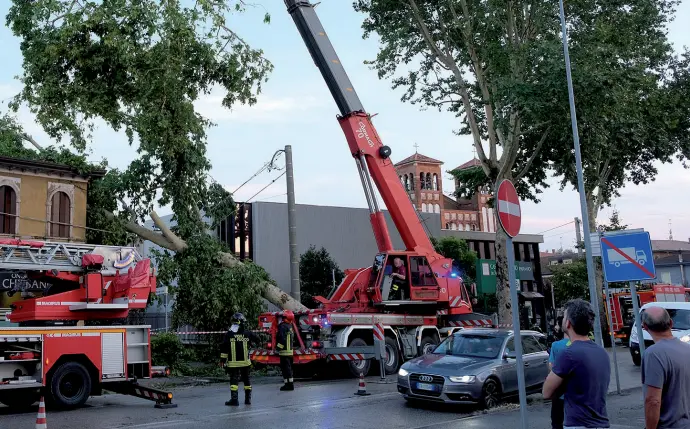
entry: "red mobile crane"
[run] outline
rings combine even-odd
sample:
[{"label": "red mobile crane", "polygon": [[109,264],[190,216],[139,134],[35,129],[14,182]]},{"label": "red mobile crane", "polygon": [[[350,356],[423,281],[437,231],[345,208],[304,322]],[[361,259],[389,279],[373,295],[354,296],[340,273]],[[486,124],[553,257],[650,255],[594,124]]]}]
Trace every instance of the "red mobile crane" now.
[{"label": "red mobile crane", "polygon": [[5,318],[20,326],[0,328],[0,402],[11,407],[23,407],[34,404],[42,393],[48,402],[63,408],[73,408],[84,404],[90,395],[99,395],[103,389],[156,401],[156,408],[171,407],[173,394],[139,385],[136,378],[151,378],[150,326],[122,325],[131,309],[145,309],[149,296],[156,288],[156,278],[149,259],[143,259],[134,247],[118,247],[84,244],[0,239],[0,269],[26,272],[28,279],[53,284],[39,297],[33,297],[19,282],[11,293],[21,292],[28,298],[14,302]]},{"label": "red mobile crane", "polygon": [[[371,267],[347,270],[343,281],[328,298],[316,297],[321,308],[296,314],[295,331],[299,333],[295,355],[295,365],[324,360],[348,361],[351,372],[356,375],[368,372],[373,351],[373,324],[384,324],[386,358],[385,363],[386,373],[396,373],[401,361],[430,351],[440,342],[441,334],[463,325],[472,326],[490,325],[491,321],[482,315],[474,314],[466,289],[453,267],[453,261],[437,253],[423,227],[417,212],[401,182],[390,158],[391,149],[382,143],[314,10],[314,6],[305,0],[285,0],[285,4],[326,83],[340,111],[338,119],[356,163],[370,212],[370,220],[379,251]],[[277,313],[263,313],[259,319],[260,327],[272,336],[264,349],[253,350],[253,361],[278,365],[278,358],[274,353]],[[388,300],[392,283],[391,272],[394,258],[402,259],[406,268],[405,300]],[[379,191],[405,246],[405,251],[394,251],[383,213],[378,205],[374,185]]]}]

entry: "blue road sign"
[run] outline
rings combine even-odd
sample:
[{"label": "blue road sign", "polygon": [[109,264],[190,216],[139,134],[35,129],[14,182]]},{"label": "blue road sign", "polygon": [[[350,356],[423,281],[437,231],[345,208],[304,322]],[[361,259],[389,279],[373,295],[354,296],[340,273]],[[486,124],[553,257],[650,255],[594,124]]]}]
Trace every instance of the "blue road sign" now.
[{"label": "blue road sign", "polygon": [[650,237],[648,232],[618,233],[614,235],[602,235],[601,240],[602,262],[606,280],[610,283],[653,279],[656,277]]}]

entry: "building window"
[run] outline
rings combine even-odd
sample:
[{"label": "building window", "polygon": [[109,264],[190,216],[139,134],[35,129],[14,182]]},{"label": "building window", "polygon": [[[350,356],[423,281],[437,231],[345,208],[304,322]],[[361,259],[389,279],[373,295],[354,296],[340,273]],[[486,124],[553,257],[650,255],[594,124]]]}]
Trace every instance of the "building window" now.
[{"label": "building window", "polygon": [[414,175],[410,173],[409,176],[409,190],[414,191],[415,189]]},{"label": "building window", "polygon": [[446,223],[445,228],[446,229],[450,229],[450,223]]},{"label": "building window", "polygon": [[450,215],[447,211],[445,214],[444,212],[444,219],[448,220],[450,219]]},{"label": "building window", "polygon": [[54,193],[51,200],[51,215],[50,222],[51,224],[50,237],[69,238],[69,227],[71,223],[70,214],[70,200],[66,193],[59,191]]},{"label": "building window", "polygon": [[454,220],[458,219],[457,218],[457,214],[456,213],[452,213],[451,215],[451,219]]},{"label": "building window", "polygon": [[439,199],[439,194],[434,194],[434,200],[438,201]]},{"label": "building window", "polygon": [[421,195],[421,199],[424,200],[426,199],[426,193],[422,192]]},{"label": "building window", "polygon": [[425,176],[423,172],[421,173],[420,174],[420,189],[424,190],[425,188],[426,190],[426,185]]},{"label": "building window", "polygon": [[440,188],[438,181],[438,177],[437,174],[434,173],[432,177],[432,181],[433,189],[434,191],[438,191]]},{"label": "building window", "polygon": [[430,173],[426,173],[426,186],[428,190],[432,190],[433,189],[431,175]]},{"label": "building window", "polygon": [[475,224],[472,224],[471,227],[471,231],[476,231],[477,229]]},{"label": "building window", "polygon": [[421,211],[425,213],[427,212],[427,205],[426,203],[422,203],[422,207]]},{"label": "building window", "polygon": [[476,221],[477,220],[477,216],[476,213],[472,213],[471,215],[471,219],[472,221]]},{"label": "building window", "polygon": [[48,197],[46,203],[47,207],[46,220],[47,218],[46,229],[46,236],[56,238],[71,238],[73,229],[72,225],[74,206],[74,185],[61,183],[49,182],[48,187]]},{"label": "building window", "polygon": [[13,188],[8,185],[0,186],[0,234],[10,234],[15,235],[17,232],[16,228],[17,226],[17,194]]},{"label": "building window", "polygon": [[470,231],[470,226],[469,224],[465,224],[465,231]]},{"label": "building window", "polygon": [[440,213],[440,205],[438,204],[434,204],[434,212],[436,213]]},{"label": "building window", "polygon": [[408,178],[408,176],[406,173],[404,176],[404,186],[407,191],[411,190],[410,189]]}]

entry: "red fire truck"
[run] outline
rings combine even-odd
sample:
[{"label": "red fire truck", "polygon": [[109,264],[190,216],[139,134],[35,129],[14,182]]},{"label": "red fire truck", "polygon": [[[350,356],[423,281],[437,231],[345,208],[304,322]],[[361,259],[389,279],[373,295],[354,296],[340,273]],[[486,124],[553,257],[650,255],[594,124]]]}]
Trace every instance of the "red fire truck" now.
[{"label": "red fire truck", "polygon": [[[375,257],[373,265],[365,268],[345,270],[345,279],[328,298],[316,297],[320,304],[318,309],[296,314],[294,329],[298,333],[294,361],[296,365],[322,361],[346,361],[352,374],[368,373],[373,352],[373,324],[382,324],[385,331],[385,369],[388,374],[395,373],[402,361],[433,350],[443,335],[462,326],[486,326],[492,323],[486,316],[473,313],[467,292],[451,260],[436,252],[390,158],[391,148],[383,145],[319,20],[312,5],[308,1],[286,0],[287,8],[324,79],[340,111],[338,119],[356,164],[370,211],[370,219],[379,252]],[[255,362],[278,365],[278,357],[275,353],[275,337],[278,313],[264,313],[259,318],[260,328],[268,332],[271,338],[263,348],[252,351],[252,358]],[[383,213],[376,198],[376,189],[380,193],[406,248],[402,251],[394,251]],[[403,261],[406,274],[404,283],[391,277],[395,258]],[[392,287],[403,289],[402,298],[390,299],[389,294]]]},{"label": "red fire truck", "polygon": [[[623,344],[627,345],[632,325],[634,321],[634,317],[631,293],[628,289],[627,291],[610,293],[607,300],[607,310],[611,313],[612,327],[615,337],[621,339]],[[685,288],[681,286],[658,284],[646,290],[637,291],[639,307],[650,302],[663,302],[690,301],[690,288]]]},{"label": "red fire truck", "polygon": [[7,319],[17,326],[0,327],[0,402],[11,407],[31,406],[43,394],[47,402],[62,408],[73,408],[84,404],[90,395],[99,395],[103,389],[155,401],[158,408],[173,407],[171,393],[138,385],[137,378],[151,378],[150,330],[148,326],[124,326],[130,309],[145,309],[150,294],[155,292],[156,278],[149,260],[141,258],[135,248],[6,239],[0,239],[0,269],[26,273],[27,279],[52,284],[44,293],[27,292],[21,282],[15,282],[11,293],[22,293],[22,299],[11,304]]}]

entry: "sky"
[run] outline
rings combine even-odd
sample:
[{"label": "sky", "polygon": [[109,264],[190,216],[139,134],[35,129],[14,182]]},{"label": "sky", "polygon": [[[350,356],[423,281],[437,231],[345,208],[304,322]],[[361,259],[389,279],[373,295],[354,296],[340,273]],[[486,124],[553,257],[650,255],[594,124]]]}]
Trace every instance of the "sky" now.
[{"label": "sky", "polygon": [[[262,0],[260,5],[230,19],[230,26],[254,47],[262,49],[275,68],[256,106],[237,106],[231,111],[221,106],[221,93],[213,93],[198,100],[196,106],[199,112],[218,124],[208,131],[208,154],[213,166],[210,176],[233,192],[273,157],[274,153],[290,144],[293,149],[296,196],[297,203],[349,207],[367,207],[354,162],[336,118],[338,110],[282,2],[278,0]],[[398,161],[414,153],[416,144],[420,153],[444,161],[443,170],[450,170],[473,157],[471,139],[467,136],[456,136],[452,131],[458,128],[458,119],[449,113],[428,110],[400,101],[402,90],[391,90],[390,82],[378,78],[377,73],[362,62],[374,59],[379,47],[377,38],[363,40],[361,26],[364,17],[353,10],[351,0],[322,0],[316,10],[367,111],[376,115],[374,123],[384,143],[392,147],[392,160]],[[690,188],[690,171],[676,163],[662,165],[655,182],[643,186],[627,185],[613,204],[626,225],[649,230],[653,239],[668,239],[670,222],[675,240],[690,240],[690,200],[684,190]],[[541,203],[522,202],[522,233],[544,233],[543,249],[571,248],[575,242],[574,217],[581,217],[578,194],[571,189],[560,190],[556,179],[551,179],[552,186],[541,195]],[[15,76],[21,74],[22,59],[19,47],[20,42],[4,24],[0,29],[0,44],[3,54],[3,65],[0,69],[0,101],[6,103],[21,87]],[[125,136],[102,125],[95,130],[91,156],[95,161],[105,157],[111,166],[123,169],[136,157],[135,147],[129,147]],[[283,177],[272,183],[281,171],[264,171],[236,192],[235,200],[244,201],[270,185],[250,201],[285,201],[285,182]],[[690,21],[690,0],[683,0],[669,29],[669,38],[677,51],[690,44],[690,34],[682,23]],[[18,118],[29,134],[46,146],[50,140],[26,108],[21,108]],[[444,193],[452,192],[453,182],[447,174],[443,181]],[[10,6],[10,0],[0,0],[0,15],[5,16]],[[613,209],[608,207],[600,212],[599,220],[607,219]],[[271,14],[271,24],[262,24],[262,18],[267,11]],[[161,208],[161,215],[170,211],[166,208]],[[285,166],[280,158],[277,165]]]}]

